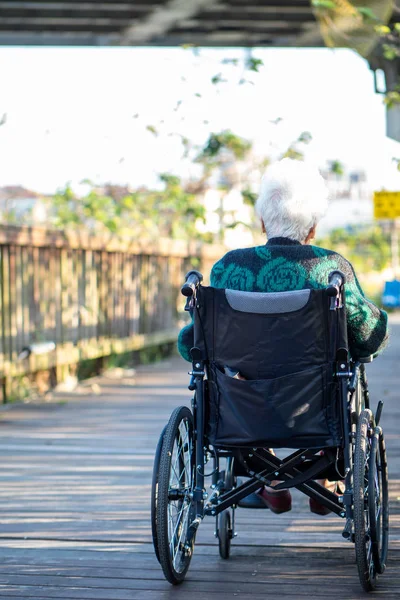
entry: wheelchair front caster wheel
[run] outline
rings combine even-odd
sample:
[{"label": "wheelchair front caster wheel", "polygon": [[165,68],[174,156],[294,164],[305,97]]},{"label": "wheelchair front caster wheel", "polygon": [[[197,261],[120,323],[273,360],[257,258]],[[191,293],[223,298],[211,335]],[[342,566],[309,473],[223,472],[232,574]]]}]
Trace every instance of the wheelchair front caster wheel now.
[{"label": "wheelchair front caster wheel", "polygon": [[220,557],[224,559],[228,559],[230,555],[230,551],[231,541],[233,534],[231,524],[231,519],[230,515],[229,510],[224,510],[219,516],[218,531],[219,547],[219,551]]}]

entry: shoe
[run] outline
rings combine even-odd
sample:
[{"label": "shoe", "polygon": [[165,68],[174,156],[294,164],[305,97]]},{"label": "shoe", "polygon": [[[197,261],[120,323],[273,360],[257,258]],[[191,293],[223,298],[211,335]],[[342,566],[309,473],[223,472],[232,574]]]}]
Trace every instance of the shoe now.
[{"label": "shoe", "polygon": [[[330,509],[311,498],[309,498],[310,511],[315,514],[323,516],[327,515],[332,512]],[[342,482],[338,481],[335,486],[334,490],[331,490],[337,495],[343,494],[344,488]]]},{"label": "shoe", "polygon": [[289,490],[280,490],[273,492],[268,492],[264,486],[257,494],[262,500],[269,509],[276,514],[279,514],[290,511],[292,507],[292,500],[291,495]]},{"label": "shoe", "polygon": [[242,508],[257,509],[266,509],[269,507],[265,503],[262,498],[258,492],[253,492],[238,502],[238,506]]},{"label": "shoe", "polygon": [[313,499],[309,497],[309,503],[310,511],[315,514],[323,516],[327,515],[332,512],[332,511],[325,506],[319,503]]}]

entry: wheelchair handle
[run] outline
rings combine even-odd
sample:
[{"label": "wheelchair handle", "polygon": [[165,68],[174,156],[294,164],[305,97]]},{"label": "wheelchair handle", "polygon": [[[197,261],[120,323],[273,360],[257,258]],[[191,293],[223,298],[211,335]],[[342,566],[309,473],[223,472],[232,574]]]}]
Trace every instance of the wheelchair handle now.
[{"label": "wheelchair handle", "polygon": [[189,297],[193,295],[197,286],[201,283],[203,279],[203,275],[198,271],[192,270],[187,273],[185,278],[185,282],[181,289],[181,294],[186,297]]},{"label": "wheelchair handle", "polygon": [[336,270],[329,273],[328,284],[329,282],[328,294],[331,296],[336,296],[339,294],[340,290],[345,283],[345,275],[340,271]]}]

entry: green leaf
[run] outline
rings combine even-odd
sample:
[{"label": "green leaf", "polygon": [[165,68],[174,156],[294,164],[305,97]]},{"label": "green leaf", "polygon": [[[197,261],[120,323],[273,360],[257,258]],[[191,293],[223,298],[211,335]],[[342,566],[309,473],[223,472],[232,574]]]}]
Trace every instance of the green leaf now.
[{"label": "green leaf", "polygon": [[287,150],[282,156],[281,158],[289,158],[293,160],[304,160],[304,154],[296,149],[295,147],[291,146],[287,149]]},{"label": "green leaf", "polygon": [[383,44],[382,47],[384,57],[388,60],[393,60],[400,56],[400,52],[395,45],[391,44]]},{"label": "green leaf", "polygon": [[394,107],[400,105],[400,92],[395,90],[394,90],[387,93],[384,99],[385,104],[389,109]]},{"label": "green leaf", "polygon": [[260,67],[264,66],[263,60],[252,57],[251,57],[246,60],[246,66],[245,64],[246,69],[247,69],[254,72],[259,72]]},{"label": "green leaf", "polygon": [[309,144],[312,140],[312,136],[310,132],[306,131],[305,131],[301,133],[297,141],[300,143]]},{"label": "green leaf", "polygon": [[147,125],[146,128],[146,130],[153,134],[156,138],[158,136],[158,132],[154,125]]},{"label": "green leaf", "polygon": [[213,85],[217,85],[219,83],[226,82],[225,78],[224,80],[222,74],[223,73],[218,73],[211,78],[211,82]]},{"label": "green leaf", "polygon": [[385,25],[376,25],[374,28],[377,33],[383,36],[389,34],[390,34],[391,30],[390,27],[389,27]]},{"label": "green leaf", "polygon": [[257,194],[248,189],[244,189],[246,190],[242,190],[242,195],[244,203],[246,204],[254,207],[255,204],[257,199]]},{"label": "green leaf", "polygon": [[230,64],[234,66],[237,66],[239,63],[239,59],[236,59],[226,58],[221,61],[222,64]]},{"label": "green leaf", "polygon": [[311,0],[311,3],[313,7],[318,8],[326,8],[335,10],[337,7],[336,2],[335,2],[331,0]]},{"label": "green leaf", "polygon": [[372,9],[367,7],[356,7],[357,12],[362,16],[364,20],[377,21],[379,21],[379,19]]},{"label": "green leaf", "polygon": [[344,176],[344,167],[340,161],[336,160],[331,160],[333,161],[330,161],[329,171],[333,174],[340,176]]}]

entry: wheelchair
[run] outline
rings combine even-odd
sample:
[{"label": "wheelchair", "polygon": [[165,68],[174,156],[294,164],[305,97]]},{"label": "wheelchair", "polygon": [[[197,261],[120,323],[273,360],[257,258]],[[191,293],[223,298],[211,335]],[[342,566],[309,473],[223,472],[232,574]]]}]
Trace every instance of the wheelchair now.
[{"label": "wheelchair", "polygon": [[[326,288],[274,293],[246,292],[202,286],[202,274],[191,270],[181,291],[187,299],[185,309],[192,313],[194,328],[194,346],[191,350],[192,366],[189,390],[194,392],[191,407],[181,406],[174,410],[159,439],[154,462],[151,502],[152,535],[155,553],[167,580],[176,585],[184,580],[193,554],[197,530],[205,516],[215,517],[220,557],[228,560],[235,535],[235,509],[246,504],[246,496],[275,481],[275,490],[296,488],[337,515],[343,522],[342,536],[354,544],[359,578],[362,588],[368,592],[375,588],[378,576],[384,572],[387,558],[389,525],[387,460],[383,432],[379,424],[384,403],[379,402],[375,414],[371,410],[365,366],[373,357],[355,361],[350,358],[348,347],[343,273],[331,272]],[[325,479],[344,482],[344,490],[338,495],[314,481]],[[295,450],[283,459],[278,458],[270,448]],[[232,376],[232,370],[241,374],[243,379]],[[211,482],[206,492],[206,478]]]}]

